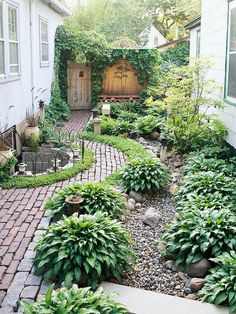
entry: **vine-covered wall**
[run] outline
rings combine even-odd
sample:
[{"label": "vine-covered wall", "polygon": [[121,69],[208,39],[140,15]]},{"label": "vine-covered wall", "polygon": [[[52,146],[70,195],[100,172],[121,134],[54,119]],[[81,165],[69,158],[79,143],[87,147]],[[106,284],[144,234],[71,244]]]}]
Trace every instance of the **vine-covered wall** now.
[{"label": "vine-covered wall", "polygon": [[142,96],[144,97],[148,95],[149,91],[152,87],[157,85],[159,76],[159,67],[161,59],[159,52],[155,49],[112,49],[108,44],[104,36],[92,31],[88,32],[76,32],[68,30],[64,26],[60,26],[57,31],[56,36],[56,52],[55,56],[56,66],[56,74],[59,84],[63,100],[67,102],[67,64],[68,60],[80,63],[90,64],[92,69],[91,78],[92,93],[91,97],[93,106],[97,104],[100,95],[102,91],[103,79],[103,74],[106,68],[114,64],[123,58],[130,62],[137,75],[140,84],[145,88]]}]

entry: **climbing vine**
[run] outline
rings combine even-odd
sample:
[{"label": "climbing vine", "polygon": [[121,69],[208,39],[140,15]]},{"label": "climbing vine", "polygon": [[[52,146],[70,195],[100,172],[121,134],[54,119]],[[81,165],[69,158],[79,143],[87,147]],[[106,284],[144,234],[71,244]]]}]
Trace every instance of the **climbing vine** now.
[{"label": "climbing vine", "polygon": [[121,59],[125,59],[130,62],[136,72],[140,85],[144,86],[143,97],[145,96],[151,86],[157,86],[159,75],[160,53],[155,49],[112,49],[108,44],[104,36],[93,31],[85,32],[77,32],[67,29],[63,26],[60,26],[57,30],[55,41],[56,45],[55,49],[56,71],[58,81],[61,92],[61,96],[64,101],[67,101],[67,67],[68,61],[82,63],[91,66],[91,80],[92,92],[91,90],[92,106],[96,105],[102,90],[103,76],[106,67],[111,66]]}]

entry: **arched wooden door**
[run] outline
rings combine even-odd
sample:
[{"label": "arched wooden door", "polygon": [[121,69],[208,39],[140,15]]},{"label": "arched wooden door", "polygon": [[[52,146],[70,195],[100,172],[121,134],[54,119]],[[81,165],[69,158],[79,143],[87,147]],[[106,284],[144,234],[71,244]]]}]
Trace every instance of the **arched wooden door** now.
[{"label": "arched wooden door", "polygon": [[78,109],[90,109],[91,107],[91,68],[83,64],[68,64],[68,102],[71,108],[75,110]]}]

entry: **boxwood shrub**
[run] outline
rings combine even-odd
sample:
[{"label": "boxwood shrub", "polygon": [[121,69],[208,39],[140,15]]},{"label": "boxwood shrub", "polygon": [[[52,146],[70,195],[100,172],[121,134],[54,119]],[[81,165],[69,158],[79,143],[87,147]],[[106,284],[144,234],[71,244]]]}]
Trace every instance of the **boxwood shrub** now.
[{"label": "boxwood shrub", "polygon": [[23,314],[47,314],[52,314],[56,313],[67,314],[123,314],[128,313],[127,309],[122,305],[114,301],[111,296],[104,293],[101,288],[94,292],[89,289],[91,288],[80,288],[79,289],[77,285],[73,285],[70,289],[64,288],[57,290],[53,290],[53,286],[49,288],[45,296],[33,303],[29,303],[25,301],[20,301],[20,308]]},{"label": "boxwood shrub", "polygon": [[236,255],[235,251],[231,251],[220,256],[216,258],[212,259],[216,266],[210,270],[210,274],[206,278],[206,283],[203,289],[199,292],[199,296],[202,297],[202,300],[207,302],[212,303],[219,305],[225,305],[229,306],[230,313],[236,312],[236,295],[235,291],[236,283]]},{"label": "boxwood shrub", "polygon": [[176,263],[189,265],[189,264],[197,262],[204,257],[209,259],[210,258],[216,257],[227,251],[236,250],[236,217],[230,210],[226,209],[218,211],[218,210],[207,209],[202,211],[191,211],[187,213],[179,213],[177,221],[172,221],[163,236],[163,240],[167,243],[167,248],[165,254],[173,253],[177,254],[177,258]]},{"label": "boxwood shrub", "polygon": [[152,189],[158,190],[165,187],[169,179],[168,169],[165,165],[158,161],[150,158],[140,158],[129,161],[122,170],[120,176],[121,174],[121,183],[125,190],[128,191],[132,190],[139,191],[148,191]]},{"label": "boxwood shrub", "polygon": [[113,217],[119,217],[124,215],[126,211],[126,205],[124,199],[120,193],[114,190],[114,188],[107,184],[101,183],[96,183],[80,184],[76,183],[76,184],[66,187],[60,190],[50,198],[49,198],[44,207],[47,213],[51,217],[57,216],[67,215],[68,204],[66,202],[66,197],[79,194],[85,199],[80,205],[80,214],[93,214],[99,211],[106,212]]},{"label": "boxwood shrub", "polygon": [[76,283],[80,285],[96,287],[102,280],[112,277],[120,280],[124,271],[128,269],[132,269],[131,261],[135,259],[133,251],[131,248],[131,239],[120,223],[108,217],[106,213],[98,212],[93,215],[82,215],[78,218],[76,214],[49,226],[48,231],[35,246],[35,252],[34,265],[36,270],[36,274],[44,274],[46,279],[51,279],[60,283],[65,282],[66,287],[72,283]]}]

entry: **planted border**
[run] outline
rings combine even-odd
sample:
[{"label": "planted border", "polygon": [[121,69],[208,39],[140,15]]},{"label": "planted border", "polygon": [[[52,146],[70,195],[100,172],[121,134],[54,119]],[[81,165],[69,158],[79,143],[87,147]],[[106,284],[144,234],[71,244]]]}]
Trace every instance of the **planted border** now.
[{"label": "planted border", "polygon": [[84,162],[80,161],[76,163],[75,164],[75,165],[67,169],[56,172],[52,174],[49,174],[36,177],[16,177],[12,178],[7,181],[2,183],[1,187],[5,189],[14,188],[33,188],[41,186],[50,185],[57,182],[72,178],[73,177],[85,170],[89,169],[94,162],[94,158],[93,153],[91,149],[85,148],[84,158]]}]

